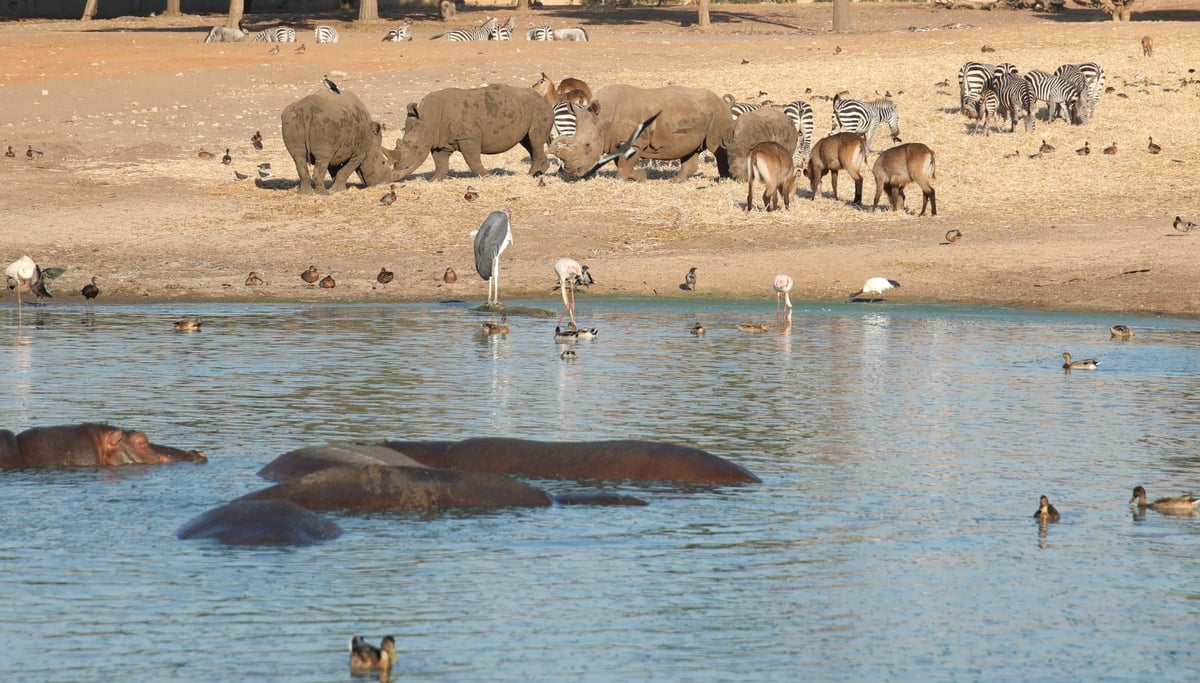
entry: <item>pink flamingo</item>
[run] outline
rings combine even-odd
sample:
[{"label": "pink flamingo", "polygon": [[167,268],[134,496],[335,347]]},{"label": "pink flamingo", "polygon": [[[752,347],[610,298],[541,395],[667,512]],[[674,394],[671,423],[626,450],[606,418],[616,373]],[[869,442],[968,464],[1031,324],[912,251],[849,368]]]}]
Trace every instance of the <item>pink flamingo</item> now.
[{"label": "pink flamingo", "polygon": [[557,260],[554,265],[554,269],[559,281],[564,305],[564,309],[558,321],[560,325],[564,317],[569,313],[572,324],[575,324],[574,310],[575,306],[575,286],[576,278],[582,278],[583,270],[580,264],[573,259],[563,257]]},{"label": "pink flamingo", "polygon": [[777,318],[780,313],[780,308],[781,296],[783,304],[786,308],[788,321],[792,319],[792,304],[790,300],[790,292],[794,285],[793,278],[786,274],[779,274],[774,277],[773,285],[777,300]]}]

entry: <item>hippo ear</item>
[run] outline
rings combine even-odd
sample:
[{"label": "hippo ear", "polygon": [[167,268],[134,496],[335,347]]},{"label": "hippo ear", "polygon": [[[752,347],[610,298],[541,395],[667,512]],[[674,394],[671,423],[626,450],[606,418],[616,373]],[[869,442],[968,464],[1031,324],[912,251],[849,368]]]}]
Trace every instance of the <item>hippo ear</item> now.
[{"label": "hippo ear", "polygon": [[409,103],[407,106],[407,112],[406,116],[409,118],[420,118],[417,103]]},{"label": "hippo ear", "polygon": [[101,437],[105,445],[109,449],[114,449],[121,443],[125,435],[124,430],[112,427],[103,427],[103,433]]}]

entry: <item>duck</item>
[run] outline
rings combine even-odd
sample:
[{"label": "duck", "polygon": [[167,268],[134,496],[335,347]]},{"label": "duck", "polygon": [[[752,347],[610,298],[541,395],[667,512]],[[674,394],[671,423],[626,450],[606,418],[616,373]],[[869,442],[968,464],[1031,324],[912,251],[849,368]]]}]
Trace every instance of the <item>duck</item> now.
[{"label": "duck", "polygon": [[1110,327],[1110,338],[1128,339],[1133,336],[1132,330],[1128,326],[1121,324]]},{"label": "duck", "polygon": [[380,198],[379,203],[382,206],[388,206],[394,203],[397,197],[394,184],[389,186],[389,192],[385,194]]},{"label": "duck", "polygon": [[690,329],[691,334],[696,335],[705,335],[706,331],[705,327],[701,323],[697,321]]},{"label": "duck", "polygon": [[456,273],[452,267],[448,267],[445,271],[443,275],[443,282],[447,284],[451,284],[456,282],[458,278]]},{"label": "duck", "polygon": [[473,201],[479,197],[479,193],[472,186],[468,186],[466,191],[464,195],[464,199],[469,202]]},{"label": "duck", "polygon": [[268,50],[267,54],[270,55],[278,55],[280,50],[278,45],[277,45]]},{"label": "duck", "polygon": [[1048,154],[1056,151],[1056,148],[1052,145],[1048,143],[1043,139],[1040,147],[1039,152],[1043,154]]},{"label": "duck", "polygon": [[257,150],[263,150],[263,138],[260,131],[256,130],[256,132],[251,136],[251,140],[253,147]]},{"label": "duck", "polygon": [[1195,512],[1200,504],[1200,497],[1189,494],[1180,496],[1160,498],[1148,503],[1146,499],[1146,490],[1140,485],[1134,488],[1130,503],[1136,502],[1139,509],[1151,508],[1157,511],[1170,512],[1184,512],[1188,513]]},{"label": "duck", "polygon": [[567,331],[569,333],[574,333],[577,339],[595,339],[598,334],[598,328],[577,328],[574,323],[569,323]]},{"label": "duck", "polygon": [[505,335],[509,333],[509,328],[506,315],[502,315],[501,323],[484,322],[480,324],[485,334],[489,335],[498,334]]},{"label": "duck", "polygon": [[695,291],[697,279],[696,273],[697,267],[691,267],[685,276],[685,288],[690,291]]},{"label": "duck", "polygon": [[13,158],[15,157],[15,153],[11,145],[9,145],[5,154],[5,157],[9,158]]},{"label": "duck", "polygon": [[81,289],[81,294],[85,297],[86,302],[91,303],[98,297],[100,291],[96,283],[97,276],[92,276],[90,283],[85,285]]},{"label": "duck", "polygon": [[242,181],[251,177],[247,174],[244,174],[234,169],[234,176],[236,181]]},{"label": "duck", "polygon": [[576,359],[577,355],[575,351],[568,349],[561,352],[560,359],[567,361],[572,361]]},{"label": "duck", "polygon": [[226,148],[224,155],[222,157],[221,163],[224,165],[230,165],[232,161],[232,158],[230,154],[230,149]]},{"label": "duck", "polygon": [[183,318],[172,323],[174,330],[180,332],[197,332],[201,330],[201,318]]},{"label": "duck", "polygon": [[1174,229],[1186,235],[1189,232],[1197,228],[1197,224],[1191,221],[1184,220],[1181,216],[1176,216],[1173,225]]},{"label": "duck", "polygon": [[1084,369],[1091,370],[1096,369],[1100,365],[1100,361],[1091,358],[1073,361],[1070,353],[1064,351],[1061,355],[1064,361],[1062,368],[1066,370],[1079,369]]},{"label": "duck", "polygon": [[1114,141],[1111,146],[1105,148],[1102,152],[1106,155],[1115,155],[1118,150],[1116,141]]},{"label": "duck", "polygon": [[1021,154],[1019,150],[1015,150],[1012,154],[1005,154],[1003,158],[1008,159],[1020,158]]},{"label": "duck", "polygon": [[1160,145],[1154,143],[1152,136],[1150,136],[1147,148],[1147,151],[1151,154],[1159,154],[1162,149]]},{"label": "duck", "polygon": [[397,659],[394,636],[388,635],[383,637],[379,649],[367,643],[361,636],[352,636],[350,643],[350,667],[352,672],[377,671],[390,671],[394,665]]},{"label": "duck", "polygon": [[336,287],[336,282],[332,276],[333,275],[327,275],[319,281],[319,286],[322,288],[331,289]]},{"label": "duck", "polygon": [[321,278],[315,265],[310,265],[308,269],[302,272],[300,276],[303,281],[310,284],[317,282]]},{"label": "duck", "polygon": [[739,331],[751,333],[764,333],[770,330],[769,324],[764,322],[765,323],[748,323],[738,324],[737,328]]},{"label": "duck", "polygon": [[394,273],[386,269],[386,267],[382,267],[376,278],[378,283],[383,284],[387,284],[393,281],[394,277]]},{"label": "duck", "polygon": [[554,338],[556,342],[571,342],[575,341],[579,338],[579,334],[578,330],[572,330],[570,329],[564,330],[557,326],[555,327]]},{"label": "duck", "polygon": [[293,52],[296,54],[304,54],[306,50],[305,45],[304,43],[301,43],[299,47],[294,49]]},{"label": "duck", "polygon": [[1044,523],[1050,523],[1059,521],[1061,517],[1059,512],[1056,509],[1049,501],[1047,496],[1044,495],[1040,496],[1038,509],[1033,516]]},{"label": "duck", "polygon": [[945,233],[945,239],[947,243],[954,244],[962,238],[963,234],[960,229],[951,229]]},{"label": "duck", "polygon": [[215,155],[214,154],[203,149],[200,149],[197,153],[197,157],[204,160],[213,159]]},{"label": "duck", "polygon": [[248,275],[245,281],[245,286],[258,286],[264,284],[264,282],[260,276],[255,271],[251,271]]},{"label": "duck", "polygon": [[1090,145],[1086,140],[1083,147],[1076,149],[1075,153],[1080,156],[1086,156],[1090,154]]}]

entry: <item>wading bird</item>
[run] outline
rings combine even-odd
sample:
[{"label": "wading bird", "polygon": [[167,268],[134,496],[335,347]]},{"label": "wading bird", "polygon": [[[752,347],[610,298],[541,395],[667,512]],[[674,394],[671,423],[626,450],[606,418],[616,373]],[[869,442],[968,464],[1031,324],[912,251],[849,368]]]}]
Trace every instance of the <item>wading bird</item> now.
[{"label": "wading bird", "polygon": [[36,298],[52,297],[46,286],[46,280],[40,267],[26,254],[19,259],[8,265],[5,270],[6,282],[9,289],[15,289],[18,297],[18,306],[19,312],[23,305],[22,290],[32,291]]},{"label": "wading bird", "polygon": [[575,289],[577,278],[582,278],[583,271],[581,265],[573,259],[564,257],[557,260],[554,264],[554,270],[559,281],[564,307],[563,311],[558,322],[560,325],[565,315],[569,313],[572,325],[576,323],[574,314],[575,302]]},{"label": "wading bird", "polygon": [[85,285],[81,289],[81,293],[85,298],[86,303],[91,304],[99,296],[100,291],[96,283],[97,276],[92,276],[90,283]]},{"label": "wading bird", "polygon": [[488,305],[498,304],[500,256],[513,242],[511,228],[511,209],[504,205],[500,210],[491,213],[475,233],[474,252],[476,269],[481,278],[488,281]]},{"label": "wading bird", "polygon": [[792,315],[792,304],[790,298],[790,292],[794,285],[793,278],[786,274],[779,274],[774,277],[773,287],[776,294],[777,304],[777,318],[780,314],[780,307],[781,299],[787,313],[787,319],[791,321]]},{"label": "wading bird", "polygon": [[[850,296],[851,301],[865,300],[869,301],[882,300],[882,295],[884,291],[893,288],[900,288],[900,282],[881,277],[872,277],[867,280],[860,291]],[[864,299],[863,295],[871,295]]]}]

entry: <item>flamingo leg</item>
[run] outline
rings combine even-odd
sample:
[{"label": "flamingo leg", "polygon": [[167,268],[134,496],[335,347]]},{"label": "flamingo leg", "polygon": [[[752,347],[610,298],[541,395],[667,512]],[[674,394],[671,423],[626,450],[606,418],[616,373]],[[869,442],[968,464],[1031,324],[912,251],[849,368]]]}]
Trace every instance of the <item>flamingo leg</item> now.
[{"label": "flamingo leg", "polygon": [[570,316],[572,324],[576,324],[574,313],[575,309],[575,289],[573,281],[571,284],[570,297],[570,303],[569,308]]},{"label": "flamingo leg", "polygon": [[790,300],[790,293],[784,292],[784,300],[787,313],[786,319],[790,321],[792,318],[792,304]]},{"label": "flamingo leg", "polygon": [[[561,294],[564,305],[563,310],[558,321],[558,325],[561,325],[562,321],[567,314],[569,307],[567,291],[567,283],[565,279],[560,279],[560,286]],[[571,321],[574,322],[573,316]]]}]

